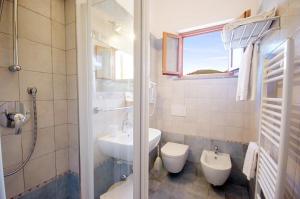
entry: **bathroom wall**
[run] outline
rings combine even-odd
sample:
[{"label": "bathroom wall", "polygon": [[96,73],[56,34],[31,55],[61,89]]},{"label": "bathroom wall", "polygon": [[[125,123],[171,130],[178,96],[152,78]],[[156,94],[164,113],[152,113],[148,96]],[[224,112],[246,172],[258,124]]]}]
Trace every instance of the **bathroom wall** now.
[{"label": "bathroom wall", "polygon": [[[281,24],[281,29],[271,34],[263,40],[261,47],[262,56],[266,52],[282,42],[288,37],[293,37],[295,41],[296,57],[299,61],[300,55],[300,31],[296,32],[297,28],[299,31],[300,23],[300,2],[297,0],[275,0],[273,1],[263,0],[260,10],[263,11],[268,10],[275,6],[278,6],[278,13],[281,17],[280,26]],[[285,198],[300,198],[300,162],[299,153],[300,149],[299,145],[300,137],[300,94],[300,87],[299,80],[300,76],[299,72],[294,75],[293,88],[293,101],[291,109],[292,110],[290,126],[290,131],[289,150],[287,170],[287,180],[286,187]],[[300,66],[295,66],[298,71]]]},{"label": "bathroom wall", "polygon": [[158,83],[158,92],[157,117],[156,126],[163,131],[186,135],[195,135],[208,138],[245,143],[256,140],[255,117],[255,102],[243,101],[236,102],[235,97],[237,82],[237,78],[217,78],[205,79],[183,80],[176,80],[159,74]]},{"label": "bathroom wall", "polygon": [[[19,0],[19,4],[18,8],[19,12],[19,60],[23,68],[20,72],[12,73],[8,71],[7,67],[12,64],[12,1],[5,1],[3,13],[0,25],[0,103],[16,101],[20,101],[31,108],[31,99],[26,91],[27,87],[34,86],[38,88],[37,99],[38,121],[38,139],[34,154],[23,170],[12,176],[5,178],[7,197],[11,197],[25,192],[25,197],[28,190],[40,190],[39,188],[55,183],[55,189],[59,178],[58,176],[65,176],[70,169],[78,174],[78,142],[76,139],[77,135],[77,109],[76,66],[75,33],[75,0],[48,0],[44,1],[28,0]],[[22,135],[14,135],[13,130],[1,128],[1,135],[4,166],[5,170],[12,169],[27,156],[32,142],[32,119],[23,127]]]},{"label": "bathroom wall", "polygon": [[245,143],[256,140],[256,116],[255,111],[256,101],[236,101],[235,98],[237,82],[237,77],[227,78],[187,78],[179,79],[172,77],[166,76],[161,73],[162,68],[161,63],[161,39],[151,38],[151,70],[156,72],[156,76],[151,75],[151,78],[156,79],[158,84],[157,91],[157,102],[155,114],[151,119],[150,125],[159,129],[165,132],[174,133],[181,135],[192,135],[206,138]]}]

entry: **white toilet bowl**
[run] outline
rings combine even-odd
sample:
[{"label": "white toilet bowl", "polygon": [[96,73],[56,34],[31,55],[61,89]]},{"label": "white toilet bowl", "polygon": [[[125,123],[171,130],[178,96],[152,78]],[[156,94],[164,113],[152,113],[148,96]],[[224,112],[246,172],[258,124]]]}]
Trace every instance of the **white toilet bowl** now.
[{"label": "white toilet bowl", "polygon": [[169,142],[167,142],[161,149],[161,153],[164,166],[168,172],[173,173],[179,173],[183,168],[187,159],[188,155],[188,150],[189,146],[187,145],[180,144]]},{"label": "white toilet bowl", "polygon": [[218,153],[216,154],[215,152],[211,151],[204,150],[201,155],[201,159],[200,159],[203,172],[206,179],[209,183],[215,186],[218,186],[223,185],[229,176],[232,166],[230,156],[229,154],[222,153]]}]

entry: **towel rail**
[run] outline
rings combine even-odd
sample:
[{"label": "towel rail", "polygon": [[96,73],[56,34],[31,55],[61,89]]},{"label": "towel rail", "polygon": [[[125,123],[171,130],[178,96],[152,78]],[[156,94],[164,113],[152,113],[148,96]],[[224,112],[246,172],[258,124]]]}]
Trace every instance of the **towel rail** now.
[{"label": "towel rail", "polygon": [[265,107],[278,110],[281,111],[282,109],[282,107],[280,105],[268,104],[264,102],[263,102],[262,106]]},{"label": "towel rail", "polygon": [[266,178],[267,185],[269,189],[273,192],[275,191],[276,182],[274,183],[271,181],[272,177],[272,175],[267,174],[267,171],[266,166],[263,162],[263,164],[261,164],[259,168],[260,168],[260,171],[263,177]]},{"label": "towel rail", "polygon": [[272,116],[280,118],[283,116],[281,114],[272,110],[269,110],[265,108],[262,108],[262,112],[263,112]]},{"label": "towel rail", "polygon": [[280,98],[268,98],[264,97],[263,100],[264,101],[277,102],[278,102],[282,103],[282,99]]},{"label": "towel rail", "polygon": [[269,61],[268,65],[265,66],[266,68],[270,66],[270,65],[274,65],[273,64],[280,61],[281,62],[284,56],[284,52],[280,49],[278,54],[269,60]]},{"label": "towel rail", "polygon": [[284,69],[285,68],[279,68],[277,69],[267,73],[266,77],[269,78],[269,77],[283,73]]},{"label": "towel rail", "polygon": [[[288,39],[273,51],[269,53],[269,56],[265,57],[265,62],[263,77],[260,120],[259,135],[259,143],[260,149],[258,158],[257,177],[255,193],[255,198],[260,199],[263,194],[266,199],[281,199],[284,197],[286,178],[287,155],[288,151],[289,125],[288,127],[291,108],[293,72],[293,68],[295,64],[294,57],[294,42],[292,39]],[[280,97],[270,97],[268,83],[276,83],[276,85],[281,91]],[[275,150],[279,153],[272,153],[272,157],[270,153]],[[270,144],[264,141],[267,140]]]},{"label": "towel rail", "polygon": [[271,83],[281,80],[283,80],[284,76],[285,75],[282,75],[275,77],[267,79],[269,78],[265,77],[265,79],[264,83]]},{"label": "towel rail", "polygon": [[274,118],[268,116],[264,114],[263,113],[262,118],[263,118],[270,122],[274,123],[272,124],[277,124],[279,127],[280,129],[281,121],[277,120]]},{"label": "towel rail", "polygon": [[280,128],[277,127],[273,125],[267,121],[263,119],[261,120],[262,126],[266,126],[267,127],[271,129],[269,130],[273,130],[275,132],[279,133],[280,132]]}]

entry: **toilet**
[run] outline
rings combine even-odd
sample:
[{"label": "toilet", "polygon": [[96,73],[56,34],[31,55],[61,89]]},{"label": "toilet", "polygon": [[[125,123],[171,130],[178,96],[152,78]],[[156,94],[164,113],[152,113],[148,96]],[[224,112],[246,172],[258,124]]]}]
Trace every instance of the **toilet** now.
[{"label": "toilet", "polygon": [[182,170],[184,166],[188,156],[188,152],[189,146],[187,145],[170,142],[167,142],[161,149],[161,153],[164,166],[168,172],[173,173],[178,173]]},{"label": "toilet", "polygon": [[229,176],[232,166],[231,162],[230,155],[225,153],[216,153],[212,151],[203,150],[200,161],[203,173],[207,181],[211,184],[215,186],[219,186],[223,185]]}]

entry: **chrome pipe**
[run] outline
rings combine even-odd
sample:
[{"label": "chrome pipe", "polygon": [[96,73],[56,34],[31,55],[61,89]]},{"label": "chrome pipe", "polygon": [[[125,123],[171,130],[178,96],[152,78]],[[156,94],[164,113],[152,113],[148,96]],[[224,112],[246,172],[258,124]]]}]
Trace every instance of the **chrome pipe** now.
[{"label": "chrome pipe", "polygon": [[3,12],[4,4],[5,0],[0,0],[0,20],[1,22]]},{"label": "chrome pipe", "polygon": [[21,65],[19,65],[18,47],[18,0],[14,0],[13,9],[13,65],[9,66],[9,71],[14,72],[19,71],[22,69]]}]

